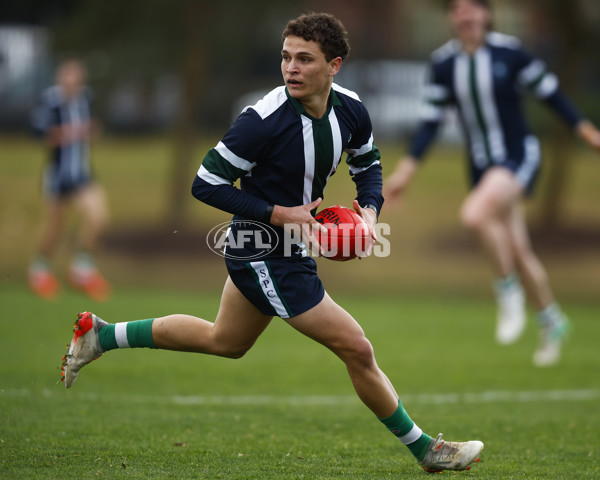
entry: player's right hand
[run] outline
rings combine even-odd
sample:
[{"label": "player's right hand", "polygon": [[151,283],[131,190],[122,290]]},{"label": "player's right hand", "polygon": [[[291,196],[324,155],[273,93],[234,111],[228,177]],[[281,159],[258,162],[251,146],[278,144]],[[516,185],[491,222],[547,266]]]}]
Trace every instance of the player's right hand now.
[{"label": "player's right hand", "polygon": [[292,207],[284,207],[279,205],[275,205],[271,218],[271,223],[274,225],[300,230],[302,243],[307,247],[311,249],[314,254],[322,254],[320,244],[318,238],[318,232],[326,233],[326,229],[319,223],[314,218],[311,212],[317,209],[323,198],[319,198],[308,204]]}]

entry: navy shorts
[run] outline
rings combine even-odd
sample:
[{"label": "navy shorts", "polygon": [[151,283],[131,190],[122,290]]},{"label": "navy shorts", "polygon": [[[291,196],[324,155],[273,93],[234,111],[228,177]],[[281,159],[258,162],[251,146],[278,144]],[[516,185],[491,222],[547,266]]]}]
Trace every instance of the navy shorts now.
[{"label": "navy shorts", "polygon": [[235,285],[242,293],[261,313],[271,316],[278,316],[282,318],[289,318],[303,313],[317,305],[323,299],[325,291],[321,281],[317,274],[316,261],[310,257],[292,257],[290,258],[275,258],[252,261],[248,262],[226,259],[226,263],[229,275]]},{"label": "navy shorts", "polygon": [[44,194],[50,197],[66,197],[74,193],[81,188],[93,182],[93,178],[88,164],[81,159],[75,156],[70,159],[67,155],[67,159],[60,162],[54,161],[48,164],[44,172],[43,181],[43,190]]},{"label": "navy shorts", "polygon": [[514,173],[517,180],[524,188],[526,195],[531,195],[534,189],[541,163],[541,158],[539,142],[536,137],[531,135],[524,138],[522,150],[516,155],[503,162],[480,167],[471,162],[471,181],[472,187],[476,186],[489,168],[496,166],[506,168]]}]

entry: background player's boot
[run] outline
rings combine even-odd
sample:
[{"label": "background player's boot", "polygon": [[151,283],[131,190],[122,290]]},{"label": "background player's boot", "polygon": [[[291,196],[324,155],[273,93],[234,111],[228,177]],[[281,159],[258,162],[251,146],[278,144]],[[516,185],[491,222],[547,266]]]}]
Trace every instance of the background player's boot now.
[{"label": "background player's boot", "polygon": [[58,294],[59,284],[54,274],[52,273],[48,259],[43,255],[39,254],[32,260],[27,273],[28,284],[31,290],[38,296],[47,300],[54,300]]},{"label": "background player's boot", "polygon": [[470,469],[471,464],[479,461],[479,457],[485,445],[480,441],[456,442],[447,442],[442,439],[443,435],[439,433],[436,439],[431,442],[425,457],[420,463],[423,469],[430,473],[437,473],[446,470],[466,470]]},{"label": "background player's boot", "polygon": [[511,279],[496,282],[495,287],[498,308],[496,332],[495,336],[498,343],[502,345],[507,345],[516,342],[521,336],[524,330],[526,323],[525,296],[522,288],[517,278],[515,277]]},{"label": "background player's boot", "polygon": [[557,364],[560,359],[562,347],[570,329],[570,324],[568,319],[556,305],[551,305],[539,316],[539,342],[538,347],[533,356],[533,365],[540,367],[551,366]]},{"label": "background player's boot", "polygon": [[95,266],[91,258],[88,254],[83,254],[79,253],[74,259],[69,269],[69,282],[72,287],[85,293],[94,300],[103,302],[107,300],[110,294],[110,286]]},{"label": "background player's boot", "polygon": [[95,315],[89,312],[78,313],[77,319],[74,325],[74,334],[70,344],[66,355],[62,358],[61,378],[66,388],[70,388],[75,381],[79,371],[82,367],[101,356],[103,352],[99,342],[98,330],[108,324]]},{"label": "background player's boot", "polygon": [[33,292],[40,297],[47,300],[54,300],[58,293],[59,285],[57,279],[51,271],[43,269],[31,268],[28,272],[28,285]]}]

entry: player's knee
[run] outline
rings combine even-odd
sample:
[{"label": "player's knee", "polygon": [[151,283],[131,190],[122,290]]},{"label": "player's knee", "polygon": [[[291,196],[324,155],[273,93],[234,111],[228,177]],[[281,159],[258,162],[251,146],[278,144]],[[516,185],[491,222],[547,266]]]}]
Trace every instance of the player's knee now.
[{"label": "player's knee", "polygon": [[109,213],[107,208],[102,207],[89,211],[88,220],[90,227],[99,232],[105,230],[109,223],[110,217]]},{"label": "player's knee", "polygon": [[374,351],[370,342],[365,336],[360,336],[352,339],[351,343],[347,346],[346,355],[346,363],[351,363],[356,366],[364,368],[369,368],[375,363]]},{"label": "player's knee", "polygon": [[469,230],[474,231],[480,231],[485,221],[485,217],[475,208],[470,203],[466,203],[461,209],[460,214],[460,220],[463,226]]},{"label": "player's knee", "polygon": [[225,352],[224,352],[219,355],[230,359],[239,359],[243,357],[247,352],[247,350],[233,350]]},{"label": "player's knee", "polygon": [[249,351],[252,346],[252,344],[248,345],[224,345],[218,346],[215,350],[215,354],[224,357],[232,359],[240,359]]}]

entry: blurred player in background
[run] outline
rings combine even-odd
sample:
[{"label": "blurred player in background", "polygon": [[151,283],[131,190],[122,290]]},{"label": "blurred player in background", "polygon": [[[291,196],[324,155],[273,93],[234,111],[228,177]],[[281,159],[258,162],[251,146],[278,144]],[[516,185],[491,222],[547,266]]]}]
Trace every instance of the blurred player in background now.
[{"label": "blurred player in background", "polygon": [[537,311],[540,341],[532,361],[539,366],[549,366],[559,361],[562,344],[568,330],[568,321],[554,299],[545,270],[531,247],[522,201],[524,197],[532,193],[540,164],[540,146],[537,138],[531,134],[524,118],[521,105],[522,94],[527,90],[546,102],[583,140],[593,147],[600,148],[600,134],[593,124],[583,119],[559,89],[557,77],[547,70],[545,63],[525,52],[517,38],[491,31],[492,17],[489,0],[448,0],[447,5],[448,18],[457,37],[432,53],[429,83],[426,87],[426,116],[414,136],[409,155],[402,159],[385,183],[384,196],[392,205],[401,198],[419,166],[419,162],[434,139],[447,106],[457,106],[467,143],[472,188],[461,208],[461,222],[476,235],[492,267],[498,307],[496,338],[499,344],[512,344],[522,335],[526,321],[524,290]]},{"label": "blurred player in background", "polygon": [[98,132],[98,127],[92,119],[90,109],[90,92],[85,86],[87,71],[83,63],[77,59],[70,59],[61,63],[56,70],[56,84],[43,93],[41,102],[34,110],[32,116],[33,128],[49,148],[50,154],[43,176],[44,215],[41,236],[37,249],[28,271],[28,281],[31,289],[40,296],[47,299],[54,299],[58,292],[59,285],[50,263],[60,238],[69,207],[74,206],[80,215],[79,231],[76,248],[69,267],[68,280],[73,288],[83,291],[96,300],[105,300],[109,293],[109,285],[95,267],[92,256],[99,237],[106,225],[108,217],[107,201],[103,189],[93,178],[90,166],[90,141]]},{"label": "blurred player in background", "polygon": [[[117,348],[138,347],[158,348],[240,358],[250,349],[275,316],[282,318],[296,330],[329,348],[343,361],[356,391],[362,401],[411,452],[423,468],[432,471],[467,469],[478,457],[484,445],[480,442],[445,442],[440,434],[435,440],[424,433],[409,417],[390,381],[377,365],[372,347],[360,325],[327,294],[317,274],[316,263],[298,243],[286,255],[284,225],[301,225],[305,231],[305,243],[319,247],[314,234],[307,227],[322,229],[313,217],[321,201],[327,181],[337,168],[344,152],[358,192],[353,206],[369,226],[372,242],[378,213],[383,203],[380,152],[374,144],[370,117],[356,94],[332,83],[349,51],[347,33],[341,22],[331,15],[311,13],[290,21],[284,31],[281,67],[285,85],[274,89],[255,105],[245,109],[216,147],[207,152],[191,190],[195,197],[210,205],[236,215],[230,229],[234,237],[241,229],[248,234],[261,222],[272,225],[280,240],[276,247],[262,255],[255,235],[246,235],[247,242],[227,250],[226,263],[228,274],[215,323],[187,315],[172,315],[160,318],[109,324],[89,312],[79,314],[73,339],[63,362],[63,380],[67,388],[71,386],[82,367],[106,351]],[[239,178],[240,190],[233,185]]]}]

